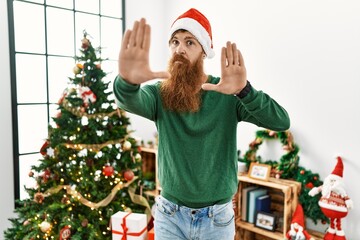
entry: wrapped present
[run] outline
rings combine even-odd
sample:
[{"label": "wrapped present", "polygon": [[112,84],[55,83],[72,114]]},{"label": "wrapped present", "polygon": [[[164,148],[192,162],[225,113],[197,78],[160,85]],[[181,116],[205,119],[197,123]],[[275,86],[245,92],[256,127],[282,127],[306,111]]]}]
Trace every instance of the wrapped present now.
[{"label": "wrapped present", "polygon": [[145,214],[126,212],[120,211],[111,216],[112,234],[112,240],[147,240],[147,215]]},{"label": "wrapped present", "polygon": [[152,228],[148,233],[148,240],[154,240],[154,228]]}]

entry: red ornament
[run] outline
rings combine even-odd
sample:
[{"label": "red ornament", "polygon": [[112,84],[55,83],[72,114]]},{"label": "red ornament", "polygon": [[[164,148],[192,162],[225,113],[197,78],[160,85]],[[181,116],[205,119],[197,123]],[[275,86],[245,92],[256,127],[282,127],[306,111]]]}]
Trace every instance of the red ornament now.
[{"label": "red ornament", "polygon": [[108,177],[113,175],[114,173],[114,168],[112,166],[108,165],[107,165],[103,167],[103,175],[108,176]]},{"label": "red ornament", "polygon": [[300,173],[302,175],[304,175],[305,171],[303,170],[301,170]]},{"label": "red ornament", "polygon": [[42,146],[40,150],[40,152],[44,157],[47,153],[47,149],[49,145],[49,143],[47,140]]},{"label": "red ornament", "polygon": [[317,178],[319,177],[315,176],[313,178],[315,181],[319,179]]},{"label": "red ornament", "polygon": [[45,170],[42,176],[43,182],[46,183],[49,179],[51,175],[51,173],[49,169],[45,169]]},{"label": "red ornament", "polygon": [[71,236],[71,230],[69,226],[66,226],[62,228],[59,235],[60,236],[60,240],[65,240],[70,238]]},{"label": "red ornament", "polygon": [[124,177],[126,181],[130,181],[134,178],[134,174],[132,170],[128,169],[130,170],[126,170],[124,173]]},{"label": "red ornament", "polygon": [[312,189],[314,186],[312,182],[308,182],[305,186],[306,186],[306,188]]}]

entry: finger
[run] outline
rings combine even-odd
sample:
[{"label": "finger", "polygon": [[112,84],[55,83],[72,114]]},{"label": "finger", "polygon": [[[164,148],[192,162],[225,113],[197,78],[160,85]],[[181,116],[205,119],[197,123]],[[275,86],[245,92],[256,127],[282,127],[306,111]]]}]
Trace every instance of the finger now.
[{"label": "finger", "polygon": [[218,85],[213,84],[209,83],[205,83],[202,85],[202,89],[206,91],[217,91],[218,87]]},{"label": "finger", "polygon": [[132,33],[130,37],[128,47],[132,47],[136,45],[136,37],[138,30],[139,25],[139,21],[135,21],[133,26]]},{"label": "finger", "polygon": [[232,46],[231,42],[228,41],[227,44],[227,52],[226,50],[228,65],[233,65],[234,63],[233,53],[232,50]]},{"label": "finger", "polygon": [[170,73],[166,72],[153,72],[153,79],[159,78],[160,79],[169,79],[170,77]]},{"label": "finger", "polygon": [[142,48],[146,50],[147,51],[151,50],[150,49],[151,31],[151,27],[147,24],[145,27],[144,37],[143,44]]},{"label": "finger", "polygon": [[140,21],[137,33],[136,34],[136,39],[135,46],[139,46],[141,48],[143,45],[144,35],[146,23],[146,20],[143,18],[141,18]]},{"label": "finger", "polygon": [[234,64],[236,65],[240,65],[239,58],[239,56],[237,48],[235,42],[232,46],[232,50],[234,57]]},{"label": "finger", "polygon": [[241,50],[238,50],[239,60],[239,65],[244,67],[245,65],[243,57],[240,51]]},{"label": "finger", "polygon": [[127,30],[125,33],[125,34],[122,41],[121,50],[124,50],[128,48],[129,43],[129,39],[132,33],[132,31],[131,30]]},{"label": "finger", "polygon": [[226,48],[224,47],[222,47],[221,52],[221,71],[224,71],[227,65],[226,58]]}]

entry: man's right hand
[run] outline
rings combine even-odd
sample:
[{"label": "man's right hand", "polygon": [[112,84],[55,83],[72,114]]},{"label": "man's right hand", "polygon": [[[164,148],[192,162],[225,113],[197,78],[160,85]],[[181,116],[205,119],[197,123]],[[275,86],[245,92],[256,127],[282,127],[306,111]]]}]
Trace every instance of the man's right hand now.
[{"label": "man's right hand", "polygon": [[169,78],[170,74],[167,72],[155,72],[151,71],[149,64],[149,59],[150,39],[151,31],[150,27],[147,23],[146,25],[146,21],[143,17],[140,21],[135,21],[134,25],[132,30],[127,30],[124,36],[121,47],[119,55],[118,64],[119,76],[123,78],[126,81],[132,84],[140,84],[153,79],[160,78]]}]

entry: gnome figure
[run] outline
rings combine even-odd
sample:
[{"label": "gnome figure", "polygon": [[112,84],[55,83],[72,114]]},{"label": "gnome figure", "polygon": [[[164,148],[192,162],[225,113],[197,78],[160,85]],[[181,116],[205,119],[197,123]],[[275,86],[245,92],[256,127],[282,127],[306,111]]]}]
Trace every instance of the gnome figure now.
[{"label": "gnome figure", "polygon": [[322,195],[319,201],[319,205],[324,215],[330,219],[330,225],[324,237],[324,240],[346,240],[345,234],[341,227],[341,219],[345,217],[348,213],[348,210],[353,207],[353,202],[348,196],[345,190],[343,182],[343,163],[341,157],[337,157],[337,164],[332,173],[326,177],[322,186],[312,188],[308,195],[313,196],[321,192]]},{"label": "gnome figure", "polygon": [[293,215],[290,227],[290,230],[287,232],[286,237],[287,240],[315,240],[310,235],[305,229],[305,225],[303,209],[301,205],[302,204],[298,204],[296,209]]}]

